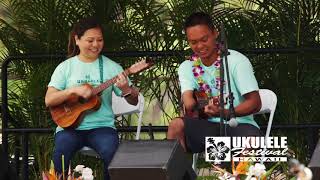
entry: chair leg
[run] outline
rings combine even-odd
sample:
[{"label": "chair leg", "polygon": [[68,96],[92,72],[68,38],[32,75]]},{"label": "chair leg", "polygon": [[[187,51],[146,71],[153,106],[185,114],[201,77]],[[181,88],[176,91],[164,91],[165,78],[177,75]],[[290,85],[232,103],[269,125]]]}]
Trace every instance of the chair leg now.
[{"label": "chair leg", "polygon": [[138,124],[137,127],[136,138],[134,139],[139,140],[140,138],[141,126],[142,122],[142,118],[143,112],[141,112],[143,111],[139,112]]},{"label": "chair leg", "polygon": [[[274,114],[274,110],[272,111],[271,112],[269,116],[269,119],[266,132],[265,136],[265,140],[264,142],[266,145],[267,139],[270,135],[271,128]],[[263,164],[263,159],[265,156],[265,154],[263,154],[262,157],[262,159],[260,163]],[[263,150],[264,151],[268,150],[267,149],[266,146]]]},{"label": "chair leg", "polygon": [[193,160],[192,167],[195,172],[197,172],[197,163],[198,157],[198,153],[194,153],[196,154],[193,154]]},{"label": "chair leg", "polygon": [[[264,159],[265,158],[265,154],[264,153],[261,157],[261,159],[260,164],[264,164],[263,158]],[[268,134],[268,132],[265,136],[264,142],[266,145],[267,139],[269,136],[267,136]],[[265,146],[263,150],[265,152],[267,149]]]}]

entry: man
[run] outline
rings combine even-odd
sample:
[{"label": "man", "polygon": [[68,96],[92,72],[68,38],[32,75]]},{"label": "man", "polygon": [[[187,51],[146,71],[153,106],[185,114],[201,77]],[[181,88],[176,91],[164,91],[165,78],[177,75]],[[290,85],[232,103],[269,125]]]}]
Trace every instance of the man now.
[{"label": "man", "polygon": [[[208,14],[201,12],[196,12],[189,16],[186,20],[184,28],[189,44],[194,53],[190,60],[184,61],[180,66],[178,71],[180,84],[181,88],[182,98],[186,114],[183,118],[179,117],[172,120],[169,126],[167,136],[168,139],[178,139],[185,150],[195,153],[204,151],[205,141],[205,136],[219,136],[220,128],[220,115],[218,99],[220,86],[219,82],[220,78],[220,52],[216,43],[218,33],[213,24],[211,18]],[[259,111],[261,107],[261,102],[258,90],[258,85],[253,72],[252,66],[246,56],[234,50],[229,50],[228,61],[230,74],[231,90],[234,95],[235,115],[239,126],[232,128],[226,124],[226,136],[260,136],[260,131],[258,125],[253,119],[252,114]],[[201,91],[214,99],[209,101],[209,104],[197,111],[197,103],[194,94],[194,90]],[[223,113],[225,117],[229,117],[229,112],[226,108]],[[227,93],[226,83],[224,83],[224,93]],[[228,93],[223,95],[227,97]],[[227,103],[225,107],[229,107]]]}]

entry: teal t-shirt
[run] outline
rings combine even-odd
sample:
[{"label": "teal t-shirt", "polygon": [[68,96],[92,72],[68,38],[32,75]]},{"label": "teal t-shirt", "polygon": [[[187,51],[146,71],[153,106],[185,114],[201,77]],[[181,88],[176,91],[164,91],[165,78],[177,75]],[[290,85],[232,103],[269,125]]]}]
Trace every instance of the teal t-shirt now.
[{"label": "teal t-shirt", "polygon": [[[78,56],[74,56],[66,60],[59,64],[52,75],[50,83],[49,82],[48,87],[53,87],[59,90],[63,90],[72,87],[79,86],[85,83],[91,84],[94,88],[99,85],[101,80],[100,73],[99,58],[94,61],[89,63],[79,60]],[[101,107],[96,111],[91,112],[85,115],[83,120],[80,124],[76,129],[79,130],[85,130],[102,127],[110,127],[115,128],[114,122],[115,120],[114,115],[111,104],[112,98],[112,91],[114,91],[117,96],[120,96],[122,92],[119,88],[114,85],[112,85],[104,90],[101,95]],[[110,59],[102,55],[103,59],[103,82],[104,82],[114,77],[123,71],[123,69],[121,66]],[[58,126],[55,132],[57,132],[63,129]]]},{"label": "teal t-shirt", "polygon": [[[229,50],[230,55],[227,56],[229,70],[231,89],[233,93],[234,97],[234,105],[235,107],[245,100],[244,99],[243,95],[253,91],[257,91],[259,88],[256,79],[254,75],[253,69],[251,64],[247,57],[242,54],[238,52],[233,50]],[[193,67],[193,61],[185,60],[179,67],[178,72],[181,89],[181,93],[182,93],[188,90],[199,90],[199,86],[197,80],[194,76],[192,71]],[[204,80],[210,87],[214,96],[218,95],[218,91],[216,88],[215,68],[214,64],[209,67],[202,64],[201,65],[204,70],[204,74],[201,76]],[[239,123],[247,123],[259,127],[253,118],[253,115],[247,115],[249,116],[237,117],[236,118]],[[220,117],[213,117],[208,120],[214,122],[220,122]],[[224,88],[224,96],[227,97],[228,95],[228,89],[226,89],[226,82]],[[226,103],[225,107],[226,109],[230,106]],[[226,70],[225,72],[225,83],[226,81]]]}]

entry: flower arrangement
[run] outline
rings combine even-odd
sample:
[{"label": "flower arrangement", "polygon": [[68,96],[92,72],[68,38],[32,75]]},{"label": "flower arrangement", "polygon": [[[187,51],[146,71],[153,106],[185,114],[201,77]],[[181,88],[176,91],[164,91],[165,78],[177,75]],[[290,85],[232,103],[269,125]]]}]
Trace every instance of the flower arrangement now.
[{"label": "flower arrangement", "polygon": [[52,161],[51,162],[49,171],[42,172],[42,179],[45,180],[58,180],[62,178],[62,175],[58,175],[58,173],[56,173],[54,169],[54,165]]},{"label": "flower arrangement", "polygon": [[295,176],[296,180],[311,180],[313,176],[312,171],[311,172],[310,168],[306,167],[297,160],[295,159],[291,159],[289,162],[289,172]]},{"label": "flower arrangement", "polygon": [[93,180],[94,178],[92,169],[89,168],[84,166],[85,165],[77,165],[73,171],[72,173],[71,168],[71,166],[69,166],[68,174],[66,178],[64,176],[64,171],[61,176],[59,174],[55,172],[53,163],[51,160],[51,163],[49,171],[43,172],[42,173],[42,179],[45,180],[84,180]]},{"label": "flower arrangement", "polygon": [[212,165],[213,169],[214,169],[218,172],[218,176],[219,180],[236,180],[240,179],[251,180],[266,180],[268,175],[269,175],[278,164],[270,169],[271,170],[266,171],[266,167],[263,164],[259,163],[254,164],[254,165],[250,162],[240,162],[235,169],[234,162],[232,162],[232,173],[227,172],[226,170],[222,169],[215,165]]},{"label": "flower arrangement", "polygon": [[[278,162],[274,165],[268,170],[267,171],[265,165],[261,163],[257,163],[253,164],[252,162],[241,162],[235,167],[234,162],[232,162],[232,173],[229,172],[224,169],[223,169],[216,165],[212,165],[212,167],[215,171],[217,174],[217,178],[220,180],[265,180],[270,179],[267,177],[270,177],[273,172],[280,164],[280,162]],[[299,163],[299,161],[295,159],[291,159],[289,162],[289,171],[288,173],[294,176],[289,180],[311,180],[312,178],[312,172],[309,168],[304,166],[304,165]],[[282,173],[282,178],[278,178],[282,180],[284,175]]]},{"label": "flower arrangement", "polygon": [[81,176],[79,177],[83,180],[93,180],[94,176],[93,178],[93,173],[92,169],[89,168],[84,166],[85,165],[77,165],[74,170],[76,173],[80,173]]}]

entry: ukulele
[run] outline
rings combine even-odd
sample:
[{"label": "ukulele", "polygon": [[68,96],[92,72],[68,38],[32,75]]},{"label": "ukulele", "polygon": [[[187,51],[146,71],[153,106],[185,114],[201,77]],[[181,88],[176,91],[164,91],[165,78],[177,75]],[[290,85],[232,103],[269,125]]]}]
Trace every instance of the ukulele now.
[{"label": "ukulele", "polygon": [[[101,99],[99,95],[101,92],[116,82],[118,75],[111,79],[101,84],[95,88],[88,84],[84,84],[81,86],[89,86],[92,91],[92,95],[89,99],[85,99],[79,96],[75,95],[71,96],[61,104],[49,108],[53,121],[59,126],[63,128],[74,128],[78,126],[81,122],[86,114],[99,109],[101,104]],[[152,66],[154,64],[149,59],[143,60],[138,62],[131,66],[122,73],[126,76],[140,72]]]},{"label": "ukulele", "polygon": [[218,106],[219,104],[219,96],[208,97],[208,96],[205,92],[196,90],[194,90],[193,93],[193,98],[195,99],[196,103],[193,108],[192,111],[186,111],[185,107],[184,106],[184,111],[187,116],[192,117],[196,117],[198,116],[202,118],[208,118],[208,115],[204,113],[204,107],[209,104],[210,100],[213,99],[213,103]]}]

